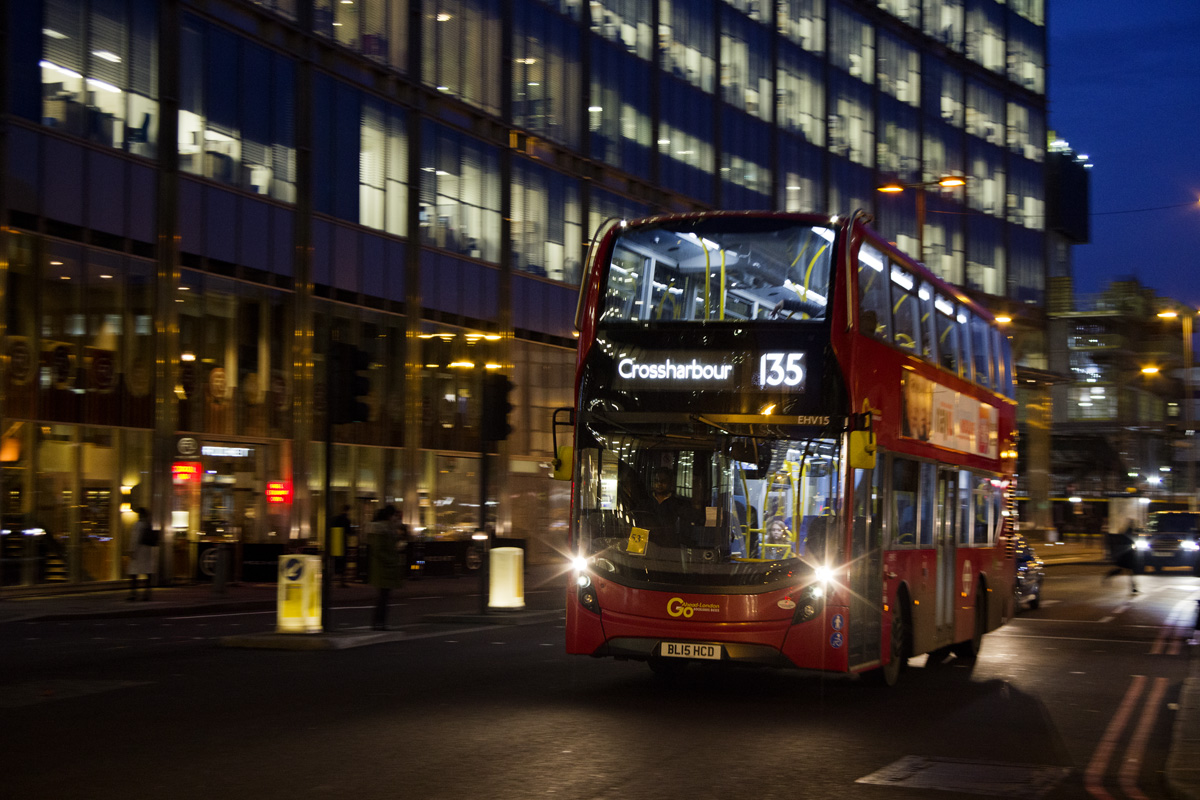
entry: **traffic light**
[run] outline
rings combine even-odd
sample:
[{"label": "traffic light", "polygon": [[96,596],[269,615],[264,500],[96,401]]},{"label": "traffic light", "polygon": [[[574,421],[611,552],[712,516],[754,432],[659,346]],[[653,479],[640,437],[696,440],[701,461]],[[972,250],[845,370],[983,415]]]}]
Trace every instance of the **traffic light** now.
[{"label": "traffic light", "polygon": [[332,341],[329,356],[331,360],[329,374],[331,383],[327,388],[330,418],[334,424],[368,421],[369,407],[365,401],[370,392],[370,379],[358,373],[369,369],[371,359],[368,353],[350,344]]},{"label": "traffic light", "polygon": [[513,406],[509,398],[509,394],[513,388],[513,382],[504,374],[486,373],[483,377],[481,405],[481,436],[484,441],[503,441],[513,432],[508,418]]}]

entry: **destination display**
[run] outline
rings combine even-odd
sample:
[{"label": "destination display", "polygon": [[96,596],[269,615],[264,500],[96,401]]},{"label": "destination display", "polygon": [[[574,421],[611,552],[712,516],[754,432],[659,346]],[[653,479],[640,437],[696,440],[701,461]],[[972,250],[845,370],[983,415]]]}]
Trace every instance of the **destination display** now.
[{"label": "destination display", "polygon": [[757,354],[745,353],[639,351],[635,353],[621,353],[616,356],[616,379],[621,386],[632,388],[655,388],[665,390],[725,389],[753,386],[768,390],[803,392],[806,387],[808,369],[806,351],[774,351]]}]

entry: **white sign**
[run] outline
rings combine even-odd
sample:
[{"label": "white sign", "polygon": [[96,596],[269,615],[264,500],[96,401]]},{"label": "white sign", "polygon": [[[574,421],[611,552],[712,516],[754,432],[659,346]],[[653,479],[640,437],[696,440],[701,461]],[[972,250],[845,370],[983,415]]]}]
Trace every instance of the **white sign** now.
[{"label": "white sign", "polygon": [[201,451],[202,455],[213,457],[240,458],[249,457],[253,452],[252,448],[227,447],[223,446],[202,446]]},{"label": "white sign", "polygon": [[630,357],[624,357],[618,363],[618,373],[621,378],[629,379],[690,381],[703,381],[726,380],[730,378],[733,368],[732,364],[704,363],[695,358],[688,362],[673,362],[670,358],[658,363],[641,363]]}]

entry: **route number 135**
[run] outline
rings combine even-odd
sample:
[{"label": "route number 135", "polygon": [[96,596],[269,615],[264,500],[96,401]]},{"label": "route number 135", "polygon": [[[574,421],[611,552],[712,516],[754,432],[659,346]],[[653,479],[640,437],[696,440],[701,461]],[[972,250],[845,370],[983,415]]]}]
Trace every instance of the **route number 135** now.
[{"label": "route number 135", "polygon": [[759,385],[773,387],[784,386],[790,388],[803,388],[805,377],[804,352],[776,352],[774,353],[765,353],[760,356],[759,377]]}]

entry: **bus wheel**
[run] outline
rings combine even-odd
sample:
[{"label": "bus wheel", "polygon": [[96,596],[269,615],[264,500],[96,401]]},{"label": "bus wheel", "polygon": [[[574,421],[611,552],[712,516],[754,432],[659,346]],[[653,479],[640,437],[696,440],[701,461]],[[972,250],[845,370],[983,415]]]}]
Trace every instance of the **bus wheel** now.
[{"label": "bus wheel", "polygon": [[954,645],[954,654],[965,661],[974,661],[978,656],[981,650],[983,636],[987,628],[987,601],[986,588],[982,582],[977,586],[974,613],[973,635],[971,639]]},{"label": "bus wheel", "polygon": [[891,627],[889,658],[888,663],[870,673],[870,677],[879,685],[890,687],[897,683],[908,662],[909,644],[908,604],[902,596],[898,596],[893,608]]}]

